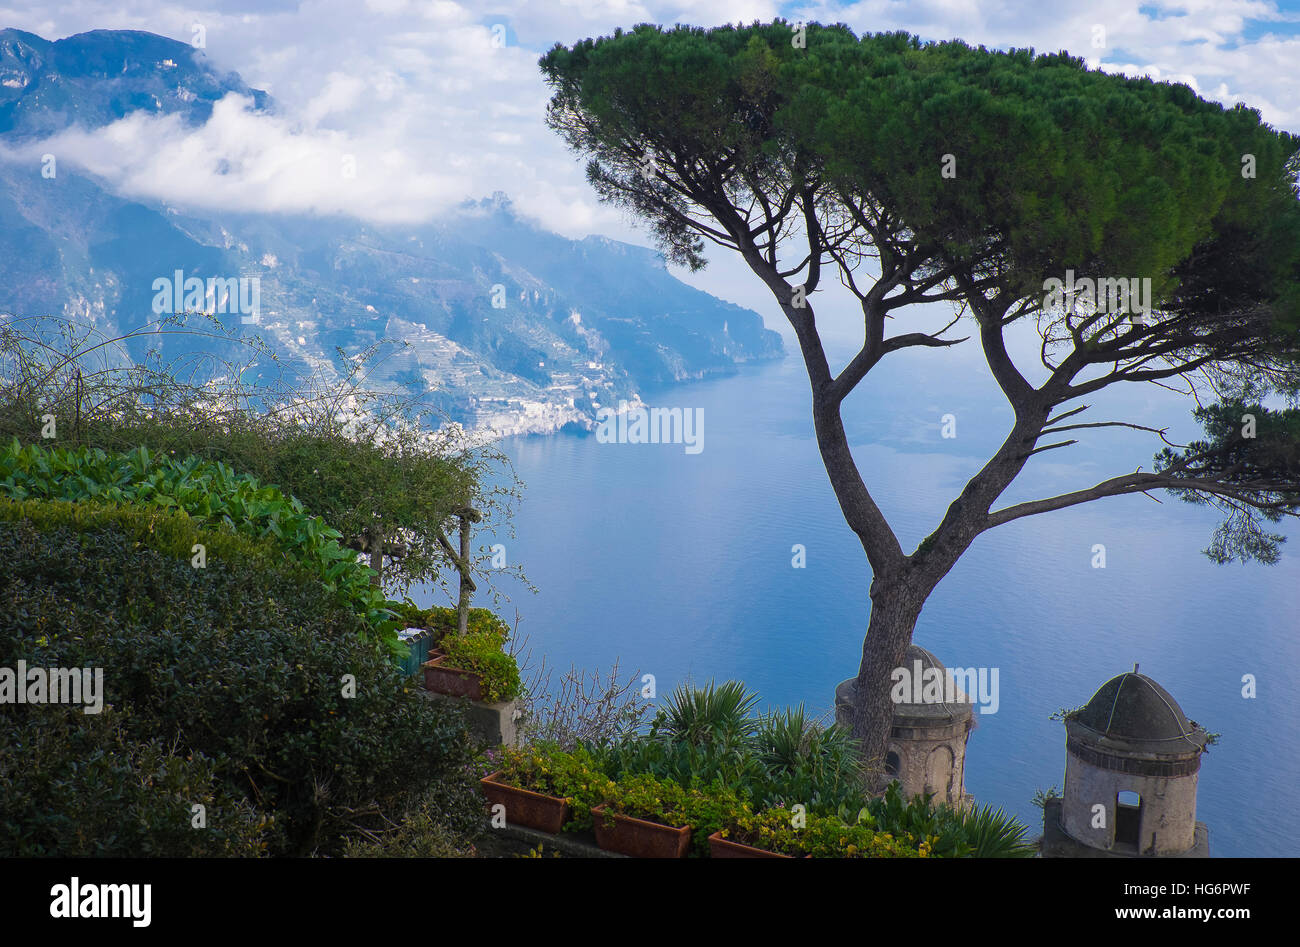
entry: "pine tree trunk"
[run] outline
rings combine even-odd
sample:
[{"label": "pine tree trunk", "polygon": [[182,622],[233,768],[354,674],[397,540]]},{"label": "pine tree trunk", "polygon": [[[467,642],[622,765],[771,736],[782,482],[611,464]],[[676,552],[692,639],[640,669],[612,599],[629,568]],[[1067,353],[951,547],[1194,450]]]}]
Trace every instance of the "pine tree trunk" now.
[{"label": "pine tree trunk", "polygon": [[926,595],[900,580],[884,585],[874,581],[871,594],[872,603],[867,634],[864,640],[862,657],[854,694],[853,735],[869,768],[882,769],[893,718],[893,704],[890,697],[892,671],[902,666]]}]

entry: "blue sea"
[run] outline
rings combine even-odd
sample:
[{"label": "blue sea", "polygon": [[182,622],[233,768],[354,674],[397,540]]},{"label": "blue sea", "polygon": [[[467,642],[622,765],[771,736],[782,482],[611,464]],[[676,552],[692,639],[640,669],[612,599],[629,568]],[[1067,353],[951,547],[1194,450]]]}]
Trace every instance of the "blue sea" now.
[{"label": "blue sea", "polygon": [[[782,361],[746,366],[734,377],[675,387],[647,398],[648,404],[703,410],[703,451],[689,455],[682,445],[605,443],[583,435],[510,438],[500,444],[526,487],[511,537],[481,535],[475,543],[501,542],[539,591],[533,595],[507,579],[499,583],[512,599],[499,607],[550,665],[654,674],[661,699],[683,681],[742,679],[771,706],[801,703],[829,715],[836,683],[856,674],[866,625],[870,574],[860,543],[844,523],[813,440],[808,380],[797,353]],[[950,666],[999,668],[1000,700],[996,713],[979,714],[968,744],[966,787],[981,802],[1006,807],[1039,831],[1042,813],[1030,803],[1036,789],[1063,786],[1065,733],[1051,713],[1083,704],[1104,681],[1136,664],[1173,694],[1189,717],[1222,736],[1202,762],[1197,806],[1215,856],[1294,856],[1300,833],[1300,546],[1293,526],[1279,565],[1215,565],[1203,555],[1219,514],[1163,493],[1109,499],[1013,522],[981,536],[929,599],[913,638]],[[935,527],[947,506],[1005,437],[1012,415],[974,350],[965,345],[949,350],[909,350],[887,357],[845,403],[845,417],[860,471],[908,551]],[[1151,434],[1117,428],[1083,430],[1080,445],[1037,455],[1002,500],[1009,503],[1075,490],[1150,463],[1159,443]],[[1198,435],[1189,398],[1149,385],[1127,385],[1084,400],[1093,406],[1073,422],[1121,419],[1168,430],[1180,444]],[[1255,676],[1257,697],[1243,697],[1245,675]],[[793,567],[795,545],[805,548],[806,568]],[[1096,544],[1105,546],[1105,568],[1094,568]],[[853,352],[839,347],[831,359],[840,366]],[[949,413],[957,436],[941,436]]]}]

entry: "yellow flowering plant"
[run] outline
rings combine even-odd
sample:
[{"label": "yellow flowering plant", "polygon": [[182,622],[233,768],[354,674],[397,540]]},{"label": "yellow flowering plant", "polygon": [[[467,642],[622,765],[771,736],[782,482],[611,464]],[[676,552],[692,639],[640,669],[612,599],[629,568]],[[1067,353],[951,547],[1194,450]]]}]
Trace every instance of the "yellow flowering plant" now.
[{"label": "yellow flowering plant", "polygon": [[591,809],[615,796],[615,785],[603,773],[590,753],[581,747],[568,752],[554,745],[540,744],[520,749],[505,749],[497,780],[506,784],[546,795],[565,799],[571,806],[571,818],[565,827],[567,831],[589,829],[592,824]]}]

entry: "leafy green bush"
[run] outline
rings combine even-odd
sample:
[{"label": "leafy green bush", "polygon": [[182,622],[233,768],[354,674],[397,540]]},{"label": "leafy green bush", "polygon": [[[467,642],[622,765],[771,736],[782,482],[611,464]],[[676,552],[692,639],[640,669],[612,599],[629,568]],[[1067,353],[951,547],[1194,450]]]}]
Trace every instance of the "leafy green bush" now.
[{"label": "leafy green bush", "polygon": [[690,824],[687,802],[688,790],[671,780],[660,780],[649,774],[636,774],[627,776],[616,784],[604,816],[607,825],[614,825],[613,814],[615,813],[672,827],[679,828]]},{"label": "leafy green bush", "polygon": [[[18,500],[37,499],[131,505],[181,511],[209,529],[225,529],[254,540],[268,540],[300,565],[311,570],[340,603],[354,607],[366,619],[368,628],[378,635],[390,616],[380,592],[370,584],[371,571],[357,561],[355,553],[339,545],[340,534],[303,510],[302,503],[224,465],[152,455],[145,447],[111,455],[101,450],[47,448],[34,444],[23,448],[16,439],[0,450],[0,496]],[[395,634],[388,638],[397,654]]]},{"label": "leafy green bush", "polygon": [[[0,716],[6,731],[5,751],[0,754],[0,853],[8,857],[185,857],[257,856],[263,853],[272,818],[241,798],[232,798],[219,780],[215,761],[197,753],[182,756],[163,738],[132,738],[126,710],[87,715],[79,706],[31,705]],[[203,805],[205,828],[193,828],[193,805]]]},{"label": "leafy green bush", "polygon": [[[399,673],[381,644],[364,636],[365,622],[357,613],[320,594],[320,583],[287,559],[210,556],[205,569],[190,566],[190,545],[251,542],[231,534],[202,530],[182,513],[137,508],[80,510],[76,527],[64,522],[69,504],[21,504],[29,515],[17,520],[10,501],[0,501],[10,511],[0,518],[0,601],[6,602],[6,621],[0,624],[0,665],[11,666],[21,657],[34,667],[103,667],[107,717],[121,714],[122,740],[140,745],[160,740],[178,759],[201,756],[212,762],[212,798],[242,801],[269,817],[265,840],[272,855],[340,852],[348,836],[382,827],[435,786],[452,783],[457,797],[474,798],[468,786],[469,747],[463,717],[449,704],[425,700]],[[50,823],[32,828],[50,853],[84,850],[68,820],[80,792],[92,791],[82,768],[62,798],[50,799]],[[35,707],[0,705],[0,721],[16,746],[31,745]],[[482,816],[468,804],[458,818],[472,831]],[[156,545],[140,540],[150,530],[167,540]],[[102,752],[129,760],[114,743]],[[26,843],[8,837],[5,850]]]},{"label": "leafy green bush", "polygon": [[844,808],[856,811],[867,804],[856,751],[848,734],[836,725],[824,727],[807,718],[802,707],[770,715],[756,715],[757,698],[736,681],[715,687],[678,689],[644,734],[632,734],[593,750],[607,775],[620,782],[625,775],[647,773],[688,787],[720,783],[731,786],[755,809],[798,803],[819,814],[833,814]]},{"label": "leafy green bush", "polygon": [[[388,602],[389,608],[397,614],[406,627],[419,627],[433,631],[435,645],[443,636],[456,634],[458,630],[458,613],[455,607],[435,606],[420,608],[408,599],[402,603]],[[504,642],[509,637],[510,627],[499,617],[488,608],[469,608],[467,619],[467,633],[491,633]]]},{"label": "leafy green bush", "polygon": [[914,858],[930,856],[930,844],[928,839],[897,838],[888,833],[875,831],[864,824],[848,824],[834,816],[807,816],[802,824],[797,828],[790,810],[775,808],[755,815],[743,816],[721,830],[722,837],[765,850],[798,857],[809,856],[816,858]]},{"label": "leafy green bush", "polygon": [[604,815],[607,824],[613,824],[612,812],[677,828],[689,825],[692,829],[692,852],[698,856],[707,856],[709,849],[708,836],[752,814],[752,810],[737,794],[735,790],[718,782],[703,787],[685,788],[670,780],[660,780],[649,774],[630,775],[617,782]]},{"label": "leafy green bush", "polygon": [[[519,491],[507,461],[493,446],[477,445],[447,427],[432,436],[447,419],[434,403],[368,387],[377,363],[393,354],[392,340],[382,340],[356,353],[337,352],[337,363],[317,366],[310,374],[249,372],[264,363],[265,344],[256,334],[242,334],[204,313],[167,315],[146,330],[117,337],[91,322],[48,315],[6,318],[0,327],[0,444],[13,438],[47,447],[48,418],[55,422],[60,446],[100,448],[110,453],[146,446],[152,454],[220,462],[296,498],[343,535],[343,545],[370,551],[378,534],[385,538],[383,572],[399,583],[449,583],[441,540],[457,511],[469,505],[484,516],[485,528],[492,529],[507,519]],[[102,352],[123,347],[145,356],[128,364],[106,364]],[[206,358],[193,360],[191,339],[199,339]],[[516,567],[483,573],[487,585],[502,571],[521,573]]]},{"label": "leafy green bush", "polygon": [[963,811],[960,815],[961,826],[971,850],[972,857],[981,858],[1016,857],[1033,857],[1038,851],[1030,838],[1028,827],[999,807],[995,809],[988,805],[975,809]]},{"label": "leafy green bush", "polygon": [[611,799],[615,791],[614,784],[601,770],[596,759],[582,747],[569,752],[554,745],[537,744],[523,749],[505,749],[498,779],[509,785],[568,800],[571,807],[570,822],[564,827],[568,832],[590,829],[592,824],[591,809]]},{"label": "leafy green bush", "polygon": [[431,795],[423,798],[400,816],[397,821],[383,829],[368,829],[348,838],[342,852],[343,857],[362,858],[458,858],[475,857],[477,853],[471,836],[448,827],[446,810],[441,799]]},{"label": "leafy green bush", "polygon": [[754,736],[755,752],[769,775],[769,785],[764,801],[769,805],[803,803],[814,811],[831,811],[860,801],[864,784],[863,769],[850,732],[836,724],[823,726],[808,717],[803,705],[764,716]]},{"label": "leafy green bush", "polygon": [[446,655],[446,666],[480,674],[484,702],[510,701],[519,695],[521,688],[519,669],[515,657],[503,650],[504,639],[494,630],[445,635],[439,642],[439,647]]},{"label": "leafy green bush", "polygon": [[931,794],[918,795],[909,800],[904,800],[899,782],[893,781],[882,796],[872,800],[858,814],[855,823],[899,837],[909,837],[917,841],[928,840],[933,855],[941,857],[1031,857],[1036,850],[1028,838],[1028,827],[1000,809],[995,810],[988,806],[958,810],[948,805],[934,806]]},{"label": "leafy green bush", "polygon": [[744,743],[757,731],[758,722],[752,715],[758,703],[758,695],[751,692],[740,681],[728,681],[716,686],[711,682],[702,688],[686,686],[677,688],[670,698],[658,728],[672,739],[696,745],[717,744],[728,747]]},{"label": "leafy green bush", "polygon": [[690,789],[685,798],[684,809],[688,822],[692,827],[692,853],[698,857],[708,857],[710,853],[709,836],[750,815],[753,811],[749,803],[742,799],[736,790],[719,782],[715,782],[707,786]]}]

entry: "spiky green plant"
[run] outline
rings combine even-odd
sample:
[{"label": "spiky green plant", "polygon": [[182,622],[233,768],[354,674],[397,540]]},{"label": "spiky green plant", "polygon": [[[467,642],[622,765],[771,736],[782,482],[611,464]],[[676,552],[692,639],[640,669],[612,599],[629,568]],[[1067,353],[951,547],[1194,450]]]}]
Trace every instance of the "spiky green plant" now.
[{"label": "spiky green plant", "polygon": [[794,772],[800,764],[810,757],[820,734],[815,722],[808,719],[803,705],[795,707],[764,716],[757,734],[758,751],[765,764],[774,771],[788,773]]},{"label": "spiky green plant", "polygon": [[708,744],[736,744],[748,740],[757,730],[758,720],[751,716],[759,700],[758,696],[747,689],[743,682],[728,681],[716,686],[711,681],[702,688],[686,685],[678,687],[671,696],[660,725],[662,732],[693,746]]},{"label": "spiky green plant", "polygon": [[765,765],[773,772],[792,773],[808,766],[819,772],[837,772],[856,766],[857,758],[849,731],[835,724],[825,725],[808,715],[803,704],[763,716],[756,735],[757,750]]},{"label": "spiky green plant", "polygon": [[1033,857],[1036,852],[1035,844],[1028,837],[1028,828],[1014,816],[999,808],[986,805],[977,809],[967,810],[960,815],[960,822],[966,840],[972,849],[971,856],[978,858]]}]

